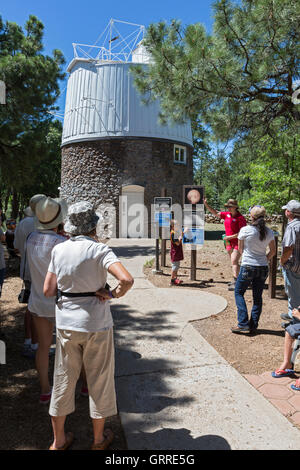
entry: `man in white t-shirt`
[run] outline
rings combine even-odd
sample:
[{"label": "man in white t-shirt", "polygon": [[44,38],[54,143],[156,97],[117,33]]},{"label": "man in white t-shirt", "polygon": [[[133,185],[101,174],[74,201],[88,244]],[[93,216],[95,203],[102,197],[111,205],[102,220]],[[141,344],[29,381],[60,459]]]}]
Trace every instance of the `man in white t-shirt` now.
[{"label": "man in white t-shirt", "polygon": [[[90,415],[92,419],[94,435],[93,450],[105,450],[113,440],[112,430],[104,430],[105,418],[117,414],[114,380],[114,359],[113,322],[108,300],[123,296],[132,287],[133,279],[110,248],[97,240],[96,231],[98,217],[93,210],[92,205],[87,202],[80,202],[69,207],[67,220],[63,229],[71,236],[69,240],[53,249],[50,263],[44,286],[44,293],[48,298],[57,294],[56,315],[57,336],[53,391],[49,412],[51,416],[54,438],[50,450],[67,449],[73,441],[73,433],[65,433],[64,426],[66,416],[75,410],[75,388],[83,365],[84,366],[89,393]],[[111,291],[106,284],[107,272],[111,273],[119,282],[118,286]]]}]

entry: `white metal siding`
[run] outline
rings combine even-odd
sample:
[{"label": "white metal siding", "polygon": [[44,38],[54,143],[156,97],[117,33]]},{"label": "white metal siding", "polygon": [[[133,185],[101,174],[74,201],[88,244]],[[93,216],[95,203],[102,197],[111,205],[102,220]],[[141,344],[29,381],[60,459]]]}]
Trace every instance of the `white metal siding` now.
[{"label": "white metal siding", "polygon": [[192,145],[192,136],[190,123],[164,126],[159,124],[158,118],[159,112],[159,103],[157,102],[146,105],[142,104],[140,96],[133,84],[133,77],[129,71],[130,63],[97,63],[90,61],[79,60],[75,62],[70,71],[67,90],[62,145],[69,143],[112,137],[139,137],[165,139]]}]

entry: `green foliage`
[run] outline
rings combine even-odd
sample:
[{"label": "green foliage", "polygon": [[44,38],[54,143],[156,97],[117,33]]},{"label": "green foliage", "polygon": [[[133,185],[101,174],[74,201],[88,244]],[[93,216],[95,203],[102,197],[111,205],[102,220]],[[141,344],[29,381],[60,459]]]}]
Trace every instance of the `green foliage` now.
[{"label": "green foliage", "polygon": [[47,186],[53,178],[49,176],[52,166],[52,158],[55,162],[58,156],[53,154],[53,132],[61,133],[60,125],[51,123],[53,117],[48,113],[56,110],[55,102],[59,95],[59,80],[63,79],[62,66],[65,62],[62,53],[58,50],[53,50],[53,57],[43,54],[43,25],[35,16],[31,15],[26,23],[24,30],[17,24],[9,21],[4,23],[0,17],[0,79],[6,83],[6,104],[0,106],[0,163],[1,185],[6,187],[7,193],[18,194],[21,199],[28,195],[27,188],[31,188],[35,191],[33,183],[36,179],[35,175],[38,173]]},{"label": "green foliage", "polygon": [[250,163],[248,173],[252,189],[251,188],[250,197],[245,200],[243,204],[263,204],[270,213],[280,213],[282,205],[289,200],[294,199],[299,199],[300,189],[300,138],[299,133],[295,134],[290,131],[279,134],[276,140],[266,136],[258,145],[256,159]]},{"label": "green foliage", "polygon": [[299,36],[300,26],[300,2],[296,0],[244,0],[235,3],[228,0],[219,0],[214,3],[215,22],[213,32],[210,36],[199,22],[184,27],[175,19],[169,26],[164,22],[150,25],[145,40],[145,46],[152,56],[153,62],[148,68],[140,67],[134,70],[136,86],[151,99],[159,98],[162,106],[162,119],[172,118],[178,121],[188,118],[200,119],[202,123],[210,125],[216,137],[221,141],[246,134],[255,129],[262,137],[266,133],[272,133],[278,119],[284,118],[284,124],[300,120],[299,107],[291,100],[294,92],[293,83],[299,78],[300,54]]},{"label": "green foliage", "polygon": [[22,31],[21,27],[11,22],[1,23],[0,36],[0,79],[6,83],[6,105],[0,106],[0,162],[2,174],[8,184],[23,184],[23,178],[27,179],[27,171],[34,159],[39,160],[46,144],[44,137],[47,131],[51,117],[48,112],[55,109],[54,103],[59,95],[59,89],[58,80],[64,78],[60,68],[64,62],[61,51],[54,51],[54,58],[41,54],[42,48],[43,24],[35,17],[31,15],[25,26],[26,34]]}]

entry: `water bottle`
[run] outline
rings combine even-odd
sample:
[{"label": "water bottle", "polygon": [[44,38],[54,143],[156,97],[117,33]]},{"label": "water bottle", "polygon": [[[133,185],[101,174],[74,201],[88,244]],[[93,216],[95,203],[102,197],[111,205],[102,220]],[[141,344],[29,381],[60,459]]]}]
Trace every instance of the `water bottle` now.
[{"label": "water bottle", "polygon": [[226,238],[225,240],[226,235],[224,234],[223,233],[222,237],[224,244],[225,249],[228,245],[229,246],[230,243],[229,242]]}]

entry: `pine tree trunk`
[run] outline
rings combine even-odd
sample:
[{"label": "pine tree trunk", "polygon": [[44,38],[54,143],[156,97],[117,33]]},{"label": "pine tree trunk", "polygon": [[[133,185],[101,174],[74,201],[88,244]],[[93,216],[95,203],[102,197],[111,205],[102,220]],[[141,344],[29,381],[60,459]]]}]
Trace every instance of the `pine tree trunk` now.
[{"label": "pine tree trunk", "polygon": [[14,189],[13,188],[12,201],[12,206],[11,217],[15,219],[17,219],[19,211],[19,196],[16,190]]}]

